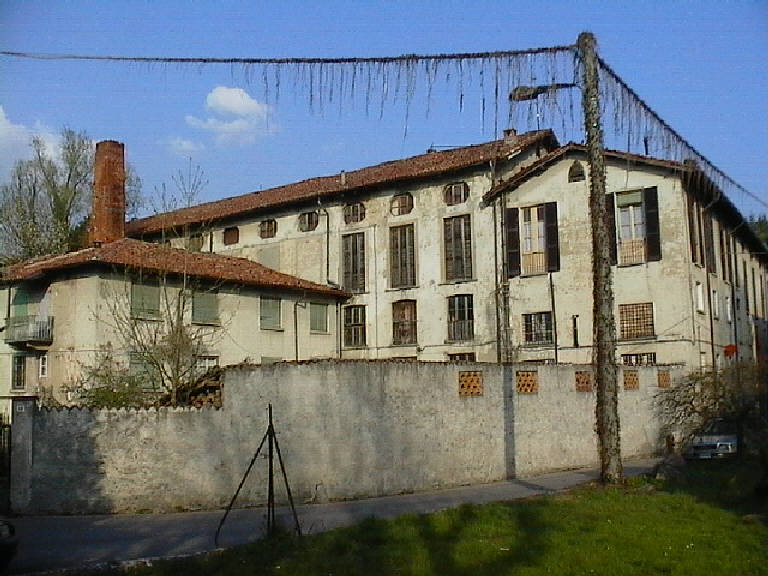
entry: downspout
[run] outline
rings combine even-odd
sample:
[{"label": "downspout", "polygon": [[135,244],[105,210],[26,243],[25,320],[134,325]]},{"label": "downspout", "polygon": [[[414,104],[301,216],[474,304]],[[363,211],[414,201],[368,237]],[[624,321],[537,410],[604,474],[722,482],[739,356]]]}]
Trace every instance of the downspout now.
[{"label": "downspout", "polygon": [[494,266],[495,294],[496,304],[495,308],[496,322],[496,349],[497,363],[501,365],[501,320],[499,303],[501,299],[500,289],[499,274],[498,249],[498,227],[496,201],[494,201],[492,207],[493,211],[492,215],[494,224]]},{"label": "downspout", "polygon": [[336,313],[337,351],[338,358],[341,359],[342,357],[342,343],[343,329],[341,323],[341,304],[337,299],[336,304]]},{"label": "downspout", "polygon": [[299,347],[298,324],[298,307],[306,308],[306,292],[304,292],[301,298],[296,300],[294,303],[293,312],[294,323],[295,357],[295,361],[298,362],[299,360]]},{"label": "downspout", "polygon": [[[325,233],[326,239],[326,259],[325,257],[326,265],[326,283],[332,286],[336,287],[339,285],[330,279],[330,223],[328,210],[320,206],[317,211],[317,212],[325,217],[326,221]],[[318,197],[318,205],[321,203]]]},{"label": "downspout", "polygon": [[[717,368],[715,362],[715,341],[714,324],[712,304],[711,284],[708,258],[710,254],[705,245],[705,258],[704,267],[706,280],[707,298],[709,319],[710,335],[710,342],[711,364],[714,372]],[[712,218],[709,212],[711,207],[720,199],[720,193],[713,195],[712,199],[704,208],[702,212],[708,215],[710,222],[712,222]],[[714,229],[710,223],[709,230],[709,242],[712,248],[711,255],[714,261],[714,240],[712,233]],[[716,270],[717,262],[712,262],[713,266]]]},{"label": "downspout", "polygon": [[551,307],[554,350],[554,359],[556,365],[558,362],[558,346],[556,306],[553,279],[552,273],[549,273],[549,287]]}]

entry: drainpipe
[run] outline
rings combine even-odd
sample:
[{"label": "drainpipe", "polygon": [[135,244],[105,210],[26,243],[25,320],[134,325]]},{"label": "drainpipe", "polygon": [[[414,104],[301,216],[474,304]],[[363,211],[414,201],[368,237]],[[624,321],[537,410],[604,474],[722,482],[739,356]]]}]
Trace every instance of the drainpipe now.
[{"label": "drainpipe", "polygon": [[341,322],[341,304],[337,299],[336,306],[336,313],[337,351],[338,358],[341,359],[342,357],[342,344],[343,328]]},{"label": "drainpipe", "polygon": [[554,360],[556,365],[558,362],[558,340],[557,331],[556,308],[555,294],[554,290],[553,277],[552,273],[549,273],[549,287],[551,307],[554,350]]},{"label": "drainpipe", "polygon": [[294,325],[295,353],[295,359],[298,363],[299,359],[299,347],[298,324],[298,308],[300,307],[304,309],[306,308],[306,304],[305,300],[306,294],[305,292],[300,299],[297,299],[294,303],[293,311]]},{"label": "drainpipe", "polygon": [[[330,220],[328,211],[323,207],[319,207],[317,211],[320,215],[324,216],[326,220],[325,232],[326,240],[325,242],[326,246],[326,283],[331,286],[338,288],[339,284],[331,280],[330,275]],[[318,206],[320,206],[320,200],[318,197]]]},{"label": "drainpipe", "polygon": [[498,229],[496,200],[492,206],[493,210],[494,234],[494,268],[495,290],[496,308],[495,312],[496,316],[496,349],[497,363],[502,364],[501,343],[501,332],[500,301],[499,263],[498,258]]}]

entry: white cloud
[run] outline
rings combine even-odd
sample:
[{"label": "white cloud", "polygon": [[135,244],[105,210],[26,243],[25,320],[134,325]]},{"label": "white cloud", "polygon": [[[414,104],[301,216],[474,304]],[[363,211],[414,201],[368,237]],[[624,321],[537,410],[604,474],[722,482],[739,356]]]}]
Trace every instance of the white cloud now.
[{"label": "white cloud", "polygon": [[32,151],[30,146],[31,138],[35,136],[42,138],[48,153],[59,154],[59,136],[49,128],[39,123],[32,128],[19,124],[14,124],[7,116],[2,106],[0,106],[0,183],[7,182],[16,161],[30,158]]},{"label": "white cloud", "polygon": [[201,143],[179,137],[171,139],[168,143],[169,150],[173,153],[182,156],[187,156],[201,151],[205,149],[205,146]]},{"label": "white cloud", "polygon": [[206,103],[208,108],[220,114],[231,114],[237,116],[266,119],[270,107],[255,100],[246,92],[243,89],[218,86],[209,93],[206,98]]},{"label": "white cloud", "polygon": [[213,134],[217,144],[248,144],[254,142],[257,136],[271,133],[274,129],[269,120],[271,109],[268,105],[258,102],[242,89],[219,86],[210,91],[206,98],[206,107],[215,114],[204,119],[191,115],[186,116],[185,121],[190,127]]}]

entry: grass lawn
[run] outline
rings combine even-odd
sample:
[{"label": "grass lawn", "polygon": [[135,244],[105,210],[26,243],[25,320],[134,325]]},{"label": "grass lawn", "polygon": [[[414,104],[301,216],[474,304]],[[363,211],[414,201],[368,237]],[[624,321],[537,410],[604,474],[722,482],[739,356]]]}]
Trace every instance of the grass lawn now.
[{"label": "grass lawn", "polygon": [[408,515],[389,521],[371,519],[359,525],[298,539],[285,535],[227,551],[120,571],[112,574],[159,575],[368,575],[494,575],[686,575],[768,576],[768,527],[747,513],[768,512],[768,502],[757,498],[748,485],[756,472],[750,466],[732,462],[702,462],[689,465],[689,482],[680,486],[665,486],[653,480],[633,480],[624,488],[585,487],[566,493],[521,501],[464,507],[429,515]]}]

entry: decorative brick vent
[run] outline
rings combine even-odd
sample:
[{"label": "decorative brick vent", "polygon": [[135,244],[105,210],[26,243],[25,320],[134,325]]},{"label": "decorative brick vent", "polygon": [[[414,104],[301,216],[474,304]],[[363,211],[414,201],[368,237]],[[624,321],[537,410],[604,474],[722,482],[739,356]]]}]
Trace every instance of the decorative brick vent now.
[{"label": "decorative brick vent", "polygon": [[483,371],[463,371],[459,373],[459,396],[480,396],[484,394],[483,377]]},{"label": "decorative brick vent", "polygon": [[670,371],[666,370],[658,370],[658,388],[669,388],[671,385],[671,376]]},{"label": "decorative brick vent", "polygon": [[516,371],[516,389],[518,394],[538,394],[538,371]]},{"label": "decorative brick vent", "polygon": [[576,391],[581,392],[591,392],[593,389],[592,371],[575,371],[575,387]]},{"label": "decorative brick vent", "polygon": [[638,371],[634,370],[625,370],[623,378],[624,378],[624,390],[639,390],[639,375]]}]

